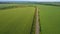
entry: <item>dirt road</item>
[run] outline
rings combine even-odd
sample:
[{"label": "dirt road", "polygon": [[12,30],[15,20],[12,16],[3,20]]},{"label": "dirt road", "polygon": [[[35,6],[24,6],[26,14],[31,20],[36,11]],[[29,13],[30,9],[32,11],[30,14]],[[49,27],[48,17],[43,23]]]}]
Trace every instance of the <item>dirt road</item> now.
[{"label": "dirt road", "polygon": [[36,25],[35,30],[35,34],[39,34],[39,20],[38,13],[38,9],[39,8],[35,7],[36,17],[36,23],[35,27]]}]

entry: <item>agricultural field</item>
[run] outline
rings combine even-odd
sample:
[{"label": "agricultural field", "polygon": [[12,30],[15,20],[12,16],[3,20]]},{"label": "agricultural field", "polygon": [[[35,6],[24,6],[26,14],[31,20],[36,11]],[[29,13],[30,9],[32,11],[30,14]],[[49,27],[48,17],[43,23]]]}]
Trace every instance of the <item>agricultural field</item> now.
[{"label": "agricultural field", "polygon": [[12,6],[17,6],[19,4],[0,4],[0,8],[2,8]]},{"label": "agricultural field", "polygon": [[56,6],[52,6],[42,5],[38,5],[39,9],[40,21],[41,30],[40,34],[60,34],[60,7]]},{"label": "agricultural field", "polygon": [[20,8],[14,8],[2,10],[0,10],[0,34],[30,34],[31,30],[32,23],[34,14],[34,8],[32,7],[20,7],[22,8],[18,7]]},{"label": "agricultural field", "polygon": [[[39,13],[40,22],[39,20],[40,24],[39,24],[41,28],[40,30],[40,34],[60,34],[60,7],[59,6],[55,6],[49,5],[51,6],[47,5],[44,5],[40,4],[42,5],[38,4],[0,4],[0,8],[8,7],[7,9],[1,9],[3,10],[0,9],[0,34],[32,34],[30,33],[35,34],[35,30],[36,32],[35,27],[35,23],[36,25],[35,20],[36,19],[35,12],[35,8],[33,7],[37,6]],[[14,8],[9,8],[11,5],[11,7],[14,6],[18,6]],[[24,6],[24,7],[20,7],[23,6]],[[34,17],[35,15],[35,19]],[[33,21],[34,19],[34,23]],[[33,23],[33,27],[32,25]],[[25,7],[25,6],[26,6],[27,7]]]}]

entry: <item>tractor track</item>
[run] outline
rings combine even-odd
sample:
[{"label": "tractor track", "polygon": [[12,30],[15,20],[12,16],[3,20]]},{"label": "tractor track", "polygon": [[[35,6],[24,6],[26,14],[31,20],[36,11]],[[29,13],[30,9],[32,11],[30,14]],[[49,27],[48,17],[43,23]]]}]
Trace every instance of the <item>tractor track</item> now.
[{"label": "tractor track", "polygon": [[36,19],[35,30],[35,34],[39,34],[40,30],[39,21],[38,10],[38,8],[36,6],[35,9],[36,15],[35,13]]}]

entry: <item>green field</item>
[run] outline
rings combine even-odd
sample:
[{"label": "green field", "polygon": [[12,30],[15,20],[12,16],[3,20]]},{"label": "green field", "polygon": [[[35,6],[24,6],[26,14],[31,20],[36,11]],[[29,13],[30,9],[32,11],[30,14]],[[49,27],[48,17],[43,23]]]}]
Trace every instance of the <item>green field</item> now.
[{"label": "green field", "polygon": [[[33,4],[25,4],[27,5],[23,4],[0,4],[0,8],[1,8],[12,6],[20,6],[16,8],[12,8],[8,9],[9,8],[5,9],[1,9],[3,10],[0,9],[0,30],[0,34],[30,34],[31,33],[31,29],[33,21],[34,15],[35,12],[33,11],[35,11],[34,6],[37,6],[39,9],[38,8],[39,12],[40,22],[41,30],[40,34],[60,34],[60,7],[56,6],[43,5]],[[32,33],[34,34],[35,32],[35,23],[34,23],[33,27],[32,31],[33,29]],[[20,7],[22,6],[28,6],[26,7]],[[29,8],[29,6],[30,6],[30,7]]]},{"label": "green field", "polygon": [[10,9],[0,10],[0,34],[30,34],[32,24],[34,12],[34,8],[32,7],[25,7],[21,8],[14,8]]},{"label": "green field", "polygon": [[10,6],[15,6],[19,4],[0,4],[0,8],[2,8]]},{"label": "green field", "polygon": [[54,6],[41,5],[37,6],[39,7],[39,13],[40,11],[39,15],[40,13],[40,18],[41,30],[41,34],[60,34],[60,7]]}]

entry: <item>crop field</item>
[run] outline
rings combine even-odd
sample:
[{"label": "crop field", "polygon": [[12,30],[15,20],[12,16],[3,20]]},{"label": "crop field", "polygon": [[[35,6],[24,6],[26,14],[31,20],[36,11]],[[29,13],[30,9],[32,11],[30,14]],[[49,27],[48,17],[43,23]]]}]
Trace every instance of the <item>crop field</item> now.
[{"label": "crop field", "polygon": [[0,4],[0,8],[2,8],[10,6],[15,6],[19,4]]},{"label": "crop field", "polygon": [[54,6],[41,5],[37,6],[39,7],[39,12],[40,18],[41,30],[41,34],[60,34],[60,7]]},{"label": "crop field", "polygon": [[[60,7],[58,6],[52,6],[46,5],[32,4],[25,4],[27,5],[23,4],[0,4],[0,8],[2,8],[7,7],[7,9],[1,9],[3,10],[0,9],[0,30],[0,34],[32,34],[30,33],[35,34],[35,26],[36,28],[35,23],[36,25],[35,20],[36,19],[35,12],[35,8],[33,7],[37,6],[39,12],[40,24],[39,24],[41,28],[40,30],[40,34],[60,34]],[[17,6],[19,7],[13,8],[9,8],[11,5],[11,7],[13,6]],[[33,24],[33,20],[34,20],[34,24]],[[20,7],[23,6],[24,6],[24,7]],[[34,17],[35,15],[35,19]],[[32,27],[32,23],[33,25]],[[25,7],[25,6],[26,6],[27,7]]]},{"label": "crop field", "polygon": [[34,8],[32,7],[25,7],[21,8],[14,8],[10,9],[0,10],[0,34],[30,34],[32,24],[34,12]]}]

